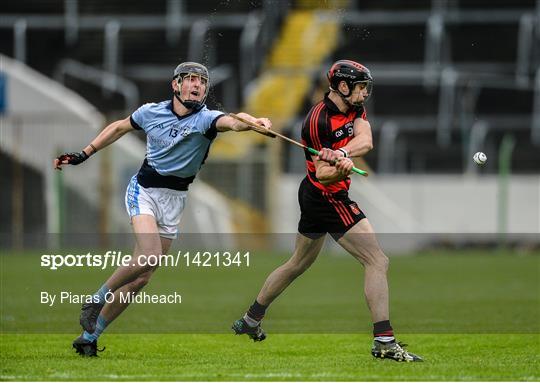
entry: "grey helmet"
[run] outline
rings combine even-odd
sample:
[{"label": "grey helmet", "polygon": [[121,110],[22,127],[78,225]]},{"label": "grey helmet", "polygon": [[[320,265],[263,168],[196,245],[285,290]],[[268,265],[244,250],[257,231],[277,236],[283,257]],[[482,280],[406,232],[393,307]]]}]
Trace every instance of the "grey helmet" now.
[{"label": "grey helmet", "polygon": [[199,76],[206,81],[206,87],[204,96],[201,101],[187,100],[181,100],[179,92],[175,92],[175,96],[186,108],[191,109],[200,109],[203,105],[208,95],[210,85],[209,78],[209,74],[208,70],[204,65],[194,62],[183,62],[178,65],[174,70],[173,79],[177,79],[180,86],[184,78],[189,75],[194,75]]}]

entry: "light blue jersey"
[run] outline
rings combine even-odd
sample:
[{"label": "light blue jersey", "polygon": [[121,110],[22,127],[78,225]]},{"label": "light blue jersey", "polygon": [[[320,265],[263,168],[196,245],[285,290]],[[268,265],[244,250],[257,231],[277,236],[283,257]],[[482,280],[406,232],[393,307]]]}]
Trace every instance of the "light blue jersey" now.
[{"label": "light blue jersey", "polygon": [[145,187],[165,187],[180,190],[187,190],[187,185],[192,182],[207,156],[211,142],[217,136],[216,121],[225,114],[219,111],[209,110],[205,105],[199,110],[184,116],[180,116],[173,111],[173,102],[169,100],[158,103],[149,103],[142,106],[131,115],[131,123],[134,128],[144,130],[147,136],[147,151],[146,158],[140,170],[137,178],[140,184]]}]

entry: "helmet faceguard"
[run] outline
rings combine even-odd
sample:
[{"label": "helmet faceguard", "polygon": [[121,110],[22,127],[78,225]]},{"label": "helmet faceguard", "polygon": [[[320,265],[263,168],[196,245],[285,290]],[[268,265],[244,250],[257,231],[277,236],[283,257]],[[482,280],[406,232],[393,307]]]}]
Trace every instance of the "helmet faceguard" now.
[{"label": "helmet faceguard", "polygon": [[[373,84],[373,79],[368,68],[352,60],[339,60],[334,63],[327,74],[330,86],[330,90],[337,92],[341,97],[345,103],[350,105],[359,106],[368,99],[372,92]],[[364,101],[361,103],[352,103],[346,99],[351,96],[356,84],[363,84],[363,89],[365,88],[367,92],[367,96],[364,97]],[[342,93],[339,89],[339,85],[343,80],[347,85],[349,90],[348,94]]]},{"label": "helmet faceguard", "polygon": [[[209,82],[209,75],[208,70],[204,65],[193,62],[185,62],[178,65],[175,69],[173,79],[175,79],[178,85],[178,90],[173,93],[178,100],[178,101],[188,109],[199,109],[203,106],[208,94],[210,85]],[[194,77],[200,78],[201,84],[205,84],[205,92],[203,98],[200,100],[193,100],[189,99],[183,100],[181,98],[181,89],[184,79]],[[191,94],[190,90],[189,94]]]}]

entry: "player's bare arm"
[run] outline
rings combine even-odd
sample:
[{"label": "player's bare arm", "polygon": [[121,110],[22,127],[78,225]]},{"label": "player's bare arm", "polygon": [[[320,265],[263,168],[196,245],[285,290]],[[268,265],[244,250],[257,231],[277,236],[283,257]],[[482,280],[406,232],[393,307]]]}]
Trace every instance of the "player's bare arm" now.
[{"label": "player's bare arm", "polygon": [[[116,121],[107,126],[93,141],[92,143],[97,150],[104,148],[111,144],[120,138],[127,133],[135,130],[132,125],[130,121],[130,117],[124,118],[126,119]],[[89,146],[85,149],[91,148]]]},{"label": "player's bare arm", "polygon": [[312,159],[316,168],[316,178],[324,185],[328,185],[342,180],[348,177],[350,174],[354,165],[351,159],[341,157],[338,152],[328,148],[323,148],[318,156],[312,156]]},{"label": "player's bare arm", "polygon": [[[235,131],[237,132],[242,131],[251,130],[251,127],[247,124],[229,116],[226,115],[220,118],[219,118],[216,124],[216,127],[219,132],[231,131]],[[250,115],[246,113],[238,113],[237,116],[243,119],[256,124],[262,126],[266,128],[271,128],[273,123],[267,118],[257,118]]]},{"label": "player's bare arm", "polygon": [[[373,149],[372,129],[369,122],[361,118],[357,118],[354,122],[354,138],[348,143],[344,147],[340,148],[347,153],[346,157],[359,157],[363,156]],[[340,149],[339,151],[344,156],[346,155]]]},{"label": "player's bare arm", "polygon": [[63,154],[54,160],[54,169],[62,170],[61,166],[68,164],[77,165],[89,158],[93,154],[111,144],[127,133],[134,129],[130,121],[130,117],[113,122],[103,129],[97,137],[79,153],[67,153]]}]

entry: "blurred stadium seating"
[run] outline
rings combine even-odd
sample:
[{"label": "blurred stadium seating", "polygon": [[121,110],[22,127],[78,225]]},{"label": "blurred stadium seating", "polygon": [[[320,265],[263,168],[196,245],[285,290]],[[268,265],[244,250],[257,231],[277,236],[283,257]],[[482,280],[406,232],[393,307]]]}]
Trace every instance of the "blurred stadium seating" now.
[{"label": "blurred stadium seating", "polygon": [[[208,101],[209,106],[227,111],[245,110],[269,115],[288,136],[298,139],[303,115],[326,88],[325,71],[334,59],[347,58],[358,60],[370,68],[375,79],[374,94],[367,107],[374,134],[374,150],[365,157],[367,162],[377,175],[495,175],[500,172],[501,142],[513,139],[514,149],[509,156],[513,175],[538,176],[540,171],[540,1],[528,0],[464,1],[452,0],[318,1],[302,0],[287,2],[268,0],[249,1],[223,0],[193,1],[189,0],[131,1],[128,7],[117,1],[44,0],[39,2],[9,1],[2,5],[0,21],[0,52],[24,63],[47,76],[54,78],[84,97],[110,121],[128,115],[140,103],[170,98],[169,83],[174,65],[185,60],[201,61],[210,67],[214,86]],[[288,178],[293,185],[304,171],[303,152],[273,140],[271,145],[256,135],[223,135],[217,141],[200,178],[239,203],[271,216],[269,230],[279,226],[281,212],[273,195],[278,191],[277,184]],[[485,151],[490,159],[485,167],[479,168],[471,164],[474,151]],[[17,160],[2,144],[1,156],[6,169],[16,169]],[[44,182],[24,163],[26,185],[39,185]],[[12,231],[11,222],[2,222],[1,232]],[[250,225],[265,218],[253,212]],[[2,201],[9,200],[12,195],[3,190]],[[5,170],[10,176],[9,184],[15,184],[16,176]],[[12,209],[3,205],[2,212],[9,216]],[[43,205],[35,210],[46,216]]]}]

